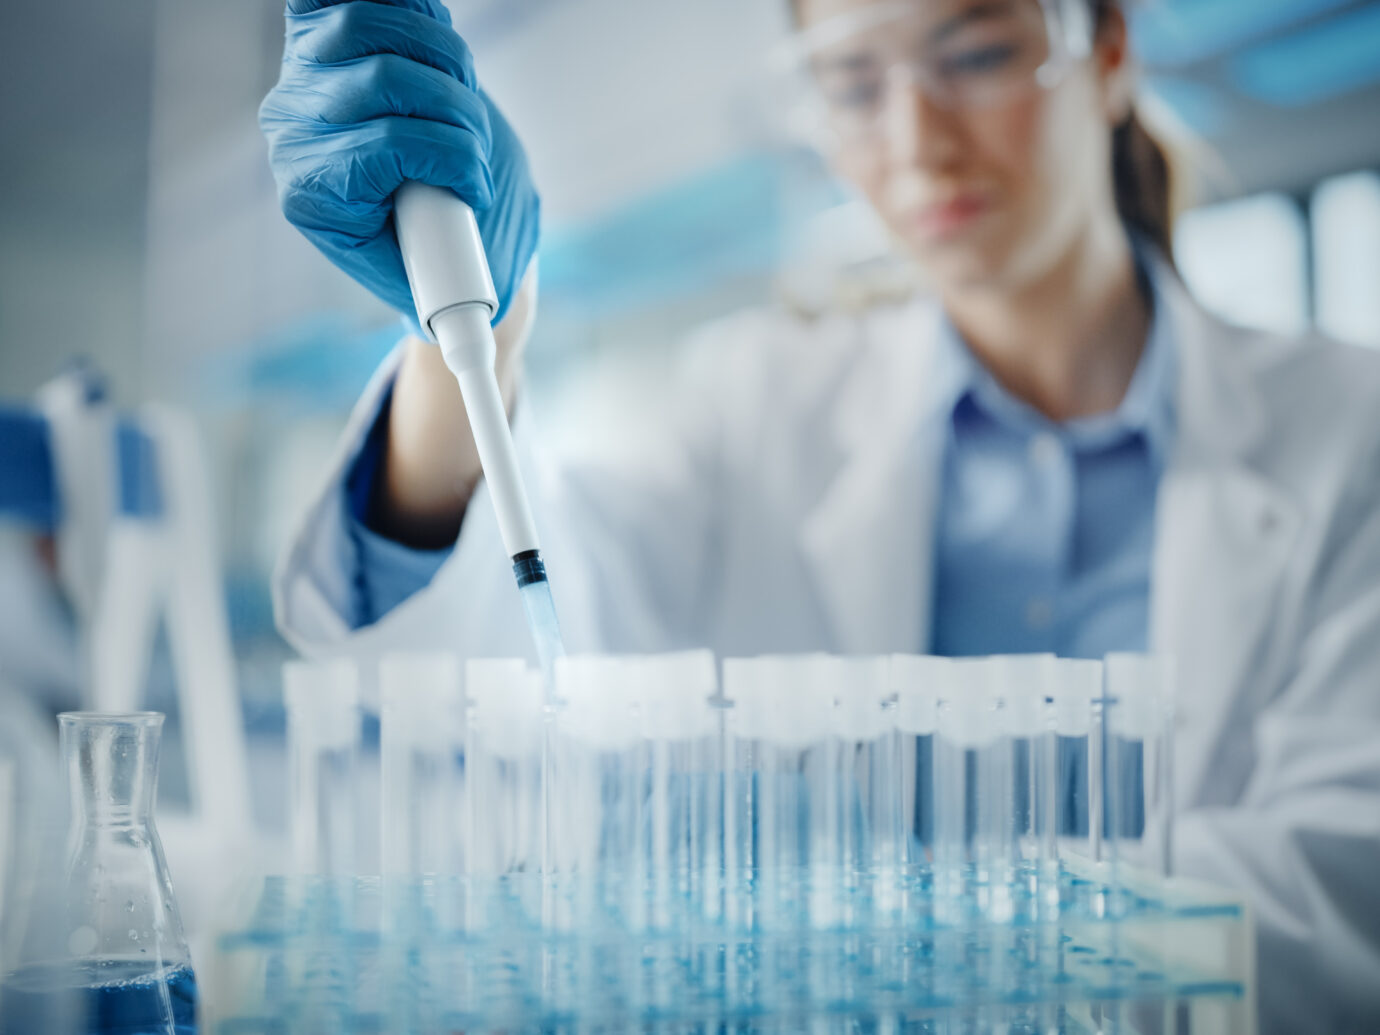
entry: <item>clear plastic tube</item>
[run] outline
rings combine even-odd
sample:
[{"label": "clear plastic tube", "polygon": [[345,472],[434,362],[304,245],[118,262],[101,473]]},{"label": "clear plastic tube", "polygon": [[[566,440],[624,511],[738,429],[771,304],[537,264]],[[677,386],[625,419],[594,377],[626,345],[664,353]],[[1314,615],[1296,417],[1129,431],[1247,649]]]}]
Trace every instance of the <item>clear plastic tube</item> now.
[{"label": "clear plastic tube", "polygon": [[889,660],[884,657],[833,658],[831,675],[836,687],[832,729],[838,741],[838,775],[840,810],[839,863],[846,873],[874,875],[892,870],[904,848],[897,771],[895,720],[896,698],[891,686]]},{"label": "clear plastic tube", "polygon": [[347,880],[356,872],[358,861],[358,759],[361,736],[358,677],[355,664],[346,658],[315,662],[295,661],[285,663],[283,672],[290,764],[290,811],[295,872],[324,879],[299,883],[291,908],[299,914],[295,926],[312,933],[317,948],[304,963],[313,975],[312,1008],[321,1018],[320,1025],[304,1027],[305,1032],[336,1030],[345,1023],[344,1006],[356,975],[343,935],[355,921]]},{"label": "clear plastic tube", "polygon": [[721,811],[719,710],[714,703],[717,687],[714,657],[708,650],[626,657],[614,661],[619,678],[625,681],[640,730],[639,758],[635,764],[640,792],[633,863],[628,882],[628,915],[635,929],[657,932],[642,948],[639,979],[634,980],[647,1008],[661,1013],[675,1009],[673,973],[678,965],[712,967],[718,960],[704,947],[682,937],[692,916],[715,915],[721,850],[719,816]]},{"label": "clear plastic tube", "polygon": [[1011,919],[1012,840],[1011,827],[1013,778],[1010,763],[1010,738],[1004,731],[998,673],[989,658],[956,660],[953,697],[940,700],[935,758],[937,807],[936,840],[939,877],[954,904],[999,923]]},{"label": "clear plastic tube", "polygon": [[283,670],[290,762],[290,792],[293,854],[296,871],[303,874],[350,875],[355,871],[358,754],[361,735],[358,680],[355,664],[345,658],[325,661],[288,661]]},{"label": "clear plastic tube", "polygon": [[1053,715],[1058,767],[1058,782],[1055,823],[1057,834],[1057,850],[1061,860],[1073,856],[1095,861],[1100,853],[1102,785],[1100,746],[1094,733],[1102,692],[1103,665],[1098,660],[1058,659],[1054,664]]},{"label": "clear plastic tube", "polygon": [[729,701],[727,763],[730,804],[726,811],[726,848],[735,909],[745,924],[755,922],[758,913],[766,923],[804,922],[811,906],[795,894],[806,889],[812,863],[837,852],[837,770],[831,763],[833,747],[829,729],[835,692],[826,655],[799,655],[724,660],[724,692]]},{"label": "clear plastic tube", "polygon": [[386,655],[380,665],[381,723],[381,770],[380,855],[383,875],[454,874],[462,870],[463,848],[459,822],[460,786],[458,762],[463,740],[464,705],[461,691],[459,658],[443,653]]},{"label": "clear plastic tube", "polygon": [[895,716],[899,784],[898,796],[904,834],[901,862],[910,870],[928,866],[934,862],[935,775],[934,758],[939,702],[952,697],[955,666],[953,659],[933,656],[893,655],[890,666],[891,686],[897,697]]},{"label": "clear plastic tube", "polygon": [[1164,876],[1172,874],[1173,830],[1173,747],[1172,726],[1174,710],[1173,662],[1170,658],[1116,652],[1105,658],[1106,712],[1107,826],[1112,858]]},{"label": "clear plastic tube", "polygon": [[1009,835],[1017,878],[1034,891],[1041,876],[1050,877],[1046,864],[1056,859],[1052,841],[1056,775],[1049,705],[1053,692],[1055,655],[1047,654],[994,656],[989,662],[994,683],[993,690],[1001,699],[1000,713],[1013,777]]},{"label": "clear plastic tube", "polygon": [[721,866],[721,815],[719,713],[713,702],[718,687],[714,659],[708,650],[630,658],[623,660],[640,718],[644,769],[649,780],[638,849],[642,857],[641,870],[656,881],[653,903],[664,918],[670,897],[687,895],[703,886],[706,876]]},{"label": "clear plastic tube", "polygon": [[559,870],[592,870],[627,875],[636,861],[635,847],[643,797],[644,774],[639,770],[641,731],[631,679],[618,658],[602,656],[570,656],[556,660],[556,688],[563,709],[558,719],[551,800],[555,839],[555,862]]},{"label": "clear plastic tube", "polygon": [[464,815],[467,873],[487,878],[514,872],[536,872],[541,862],[543,789],[542,762],[545,687],[543,675],[518,659],[472,659],[466,663],[465,682],[468,707],[465,750]]}]

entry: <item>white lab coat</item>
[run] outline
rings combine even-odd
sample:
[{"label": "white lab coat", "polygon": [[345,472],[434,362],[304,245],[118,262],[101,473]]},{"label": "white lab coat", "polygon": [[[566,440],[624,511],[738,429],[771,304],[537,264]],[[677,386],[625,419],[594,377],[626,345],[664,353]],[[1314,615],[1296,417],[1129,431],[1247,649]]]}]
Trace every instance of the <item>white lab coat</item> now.
[{"label": "white lab coat", "polygon": [[[1180,870],[1244,890],[1257,908],[1261,1015],[1268,1031],[1380,1031],[1380,356],[1318,340],[1288,339],[1227,327],[1201,310],[1167,268],[1159,268],[1162,313],[1177,345],[1177,443],[1160,485],[1153,566],[1150,645],[1180,661],[1176,858]],[[845,653],[924,651],[930,626],[932,543],[945,415],[920,402],[939,317],[932,303],[916,303],[809,322],[762,312],[734,318],[708,331],[698,375],[686,376],[675,430],[639,463],[603,469],[532,469],[533,497],[567,642],[575,649],[654,650],[706,644],[722,655],[825,649]],[[282,630],[306,654],[349,653],[367,659],[394,648],[443,646],[476,656],[529,653],[510,571],[482,485],[467,514],[458,546],[431,584],[370,627],[351,632],[333,605],[342,578],[330,528],[340,525],[342,472],[371,425],[396,358],[371,383],[348,426],[336,465],[284,557],[274,589]]]}]

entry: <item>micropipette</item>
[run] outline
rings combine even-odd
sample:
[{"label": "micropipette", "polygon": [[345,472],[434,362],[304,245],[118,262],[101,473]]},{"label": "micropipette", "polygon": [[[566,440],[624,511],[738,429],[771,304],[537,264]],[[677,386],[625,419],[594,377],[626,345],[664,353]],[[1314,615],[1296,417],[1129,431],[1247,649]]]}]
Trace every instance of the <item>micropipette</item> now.
[{"label": "micropipette", "polygon": [[513,567],[541,665],[550,687],[554,659],[564,653],[539,543],[495,371],[496,347],[491,322],[498,309],[498,300],[473,210],[450,190],[410,181],[395,192],[395,228],[421,326],[438,342],[445,363],[459,383],[482,468],[494,506],[503,543]]}]

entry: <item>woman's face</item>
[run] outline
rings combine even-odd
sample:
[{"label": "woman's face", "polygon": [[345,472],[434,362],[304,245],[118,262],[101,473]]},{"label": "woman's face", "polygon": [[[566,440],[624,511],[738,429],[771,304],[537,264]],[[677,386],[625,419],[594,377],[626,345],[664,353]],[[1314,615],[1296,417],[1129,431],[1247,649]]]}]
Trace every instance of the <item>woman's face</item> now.
[{"label": "woman's face", "polygon": [[1111,178],[1110,123],[1118,113],[1113,99],[1122,46],[1099,38],[1093,57],[1070,62],[1051,85],[1037,82],[1037,71],[1050,54],[1039,0],[916,0],[901,8],[902,18],[870,19],[883,8],[874,0],[799,0],[798,10],[804,30],[841,15],[855,15],[863,27],[858,33],[828,40],[810,61],[831,130],[830,158],[837,171],[861,191],[942,292],[976,288],[1017,289],[1059,261],[1097,220],[1117,220]]}]

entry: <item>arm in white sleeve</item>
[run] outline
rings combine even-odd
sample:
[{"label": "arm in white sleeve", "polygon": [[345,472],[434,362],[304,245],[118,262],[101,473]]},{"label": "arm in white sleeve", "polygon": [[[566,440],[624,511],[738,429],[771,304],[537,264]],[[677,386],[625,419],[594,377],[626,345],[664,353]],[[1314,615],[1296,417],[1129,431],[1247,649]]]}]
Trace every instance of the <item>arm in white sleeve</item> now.
[{"label": "arm in white sleeve", "polygon": [[1372,456],[1348,508],[1341,513],[1332,541],[1339,544],[1318,574],[1297,666],[1286,688],[1255,718],[1256,769],[1238,807],[1192,810],[1180,818],[1177,853],[1180,870],[1246,891],[1255,907],[1262,1025],[1265,1031],[1380,1031],[1380,485],[1374,477],[1380,466]]}]

